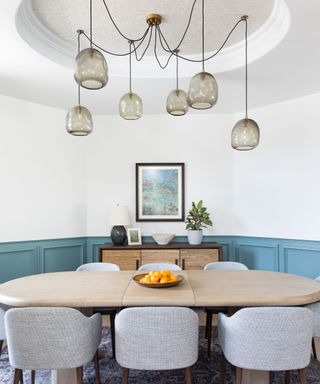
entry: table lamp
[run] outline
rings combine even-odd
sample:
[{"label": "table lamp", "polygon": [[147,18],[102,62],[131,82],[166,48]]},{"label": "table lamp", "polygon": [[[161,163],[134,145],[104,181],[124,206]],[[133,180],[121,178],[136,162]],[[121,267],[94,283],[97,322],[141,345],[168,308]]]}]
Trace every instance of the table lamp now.
[{"label": "table lamp", "polygon": [[130,220],[128,207],[125,205],[122,206],[118,205],[111,208],[109,214],[108,223],[113,226],[111,233],[111,239],[114,245],[120,246],[125,244],[127,239],[127,235],[125,227],[126,226],[130,225]]}]

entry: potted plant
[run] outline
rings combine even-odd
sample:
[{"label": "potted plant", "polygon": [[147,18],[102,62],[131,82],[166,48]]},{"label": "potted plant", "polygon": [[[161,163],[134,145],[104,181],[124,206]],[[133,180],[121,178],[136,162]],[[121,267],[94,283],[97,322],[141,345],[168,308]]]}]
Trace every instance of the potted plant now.
[{"label": "potted plant", "polygon": [[196,245],[201,244],[202,240],[203,234],[202,228],[206,228],[208,226],[212,226],[213,224],[210,218],[209,212],[207,212],[207,208],[203,207],[203,202],[201,199],[198,203],[192,202],[192,207],[189,211],[185,222],[186,224],[186,228],[188,231],[188,240],[189,244]]}]

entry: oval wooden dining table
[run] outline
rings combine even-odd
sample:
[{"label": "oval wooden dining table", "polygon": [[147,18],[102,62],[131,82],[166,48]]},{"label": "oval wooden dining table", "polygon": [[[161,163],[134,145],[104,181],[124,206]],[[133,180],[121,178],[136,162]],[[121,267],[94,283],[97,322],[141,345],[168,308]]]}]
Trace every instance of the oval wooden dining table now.
[{"label": "oval wooden dining table", "polygon": [[[263,271],[214,271],[190,270],[180,272],[185,278],[183,282],[177,286],[165,289],[153,289],[144,287],[137,284],[131,279],[137,271],[101,272],[62,272],[34,275],[12,280],[0,285],[0,303],[18,307],[33,306],[60,306],[89,308],[96,307],[164,306],[211,307],[218,306],[237,308],[257,306],[300,306],[320,300],[320,283],[303,277],[283,273]],[[269,382],[269,372],[245,370],[243,377],[243,384],[265,384]],[[75,380],[74,370],[53,371],[52,378],[53,383],[65,383],[72,384]]]}]

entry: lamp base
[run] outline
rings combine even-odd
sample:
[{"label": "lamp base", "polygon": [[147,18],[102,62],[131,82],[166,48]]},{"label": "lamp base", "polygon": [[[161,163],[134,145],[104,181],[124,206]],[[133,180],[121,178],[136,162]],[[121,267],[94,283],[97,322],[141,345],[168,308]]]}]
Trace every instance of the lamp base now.
[{"label": "lamp base", "polygon": [[124,245],[127,241],[127,235],[126,230],[124,226],[114,226],[111,231],[111,239],[113,244],[117,246]]}]

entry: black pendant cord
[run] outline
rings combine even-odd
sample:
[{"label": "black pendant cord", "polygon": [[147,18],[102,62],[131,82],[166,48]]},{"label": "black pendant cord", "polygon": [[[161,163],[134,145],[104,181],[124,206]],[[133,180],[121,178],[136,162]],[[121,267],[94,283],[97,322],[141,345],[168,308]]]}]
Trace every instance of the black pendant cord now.
[{"label": "black pendant cord", "polygon": [[129,58],[129,86],[130,94],[132,94],[132,66],[131,53],[131,49],[132,41],[129,41],[129,51],[130,49]]},{"label": "black pendant cord", "polygon": [[[81,48],[80,35],[82,34],[82,30],[78,30],[77,32],[78,34],[77,45],[78,55],[79,53]],[[78,104],[80,107],[81,103],[81,98],[80,85],[78,85]]]},{"label": "black pendant cord", "polygon": [[92,48],[93,34],[93,13],[92,4],[92,0],[90,0],[90,23],[89,21],[90,29],[90,48]]},{"label": "black pendant cord", "polygon": [[135,43],[136,42],[133,42],[133,46],[134,48],[133,52],[135,53],[135,57],[137,61],[141,61],[143,58],[150,45],[153,34],[153,26],[149,26],[150,30],[149,38],[147,44],[140,57],[140,58],[138,57],[137,52],[137,48],[139,48],[141,44],[136,48]]},{"label": "black pendant cord", "polygon": [[[176,56],[176,90],[180,89],[179,88],[178,77],[178,56]],[[177,51],[176,53],[180,52],[177,50],[176,50]]]},{"label": "black pendant cord", "polygon": [[248,40],[248,29],[247,16],[245,19],[245,105],[246,115],[246,119],[248,119],[248,67]]},{"label": "black pendant cord", "polygon": [[154,49],[154,54],[159,66],[160,66],[161,69],[165,69],[168,65],[173,55],[173,52],[171,52],[165,64],[163,66],[161,63],[157,53],[157,45],[158,29],[156,29],[155,32]]},{"label": "black pendant cord", "polygon": [[202,0],[202,69],[203,73],[205,71],[204,66],[204,62],[205,62],[204,58],[205,44],[205,40],[204,36],[205,30],[205,5],[204,0]]}]

